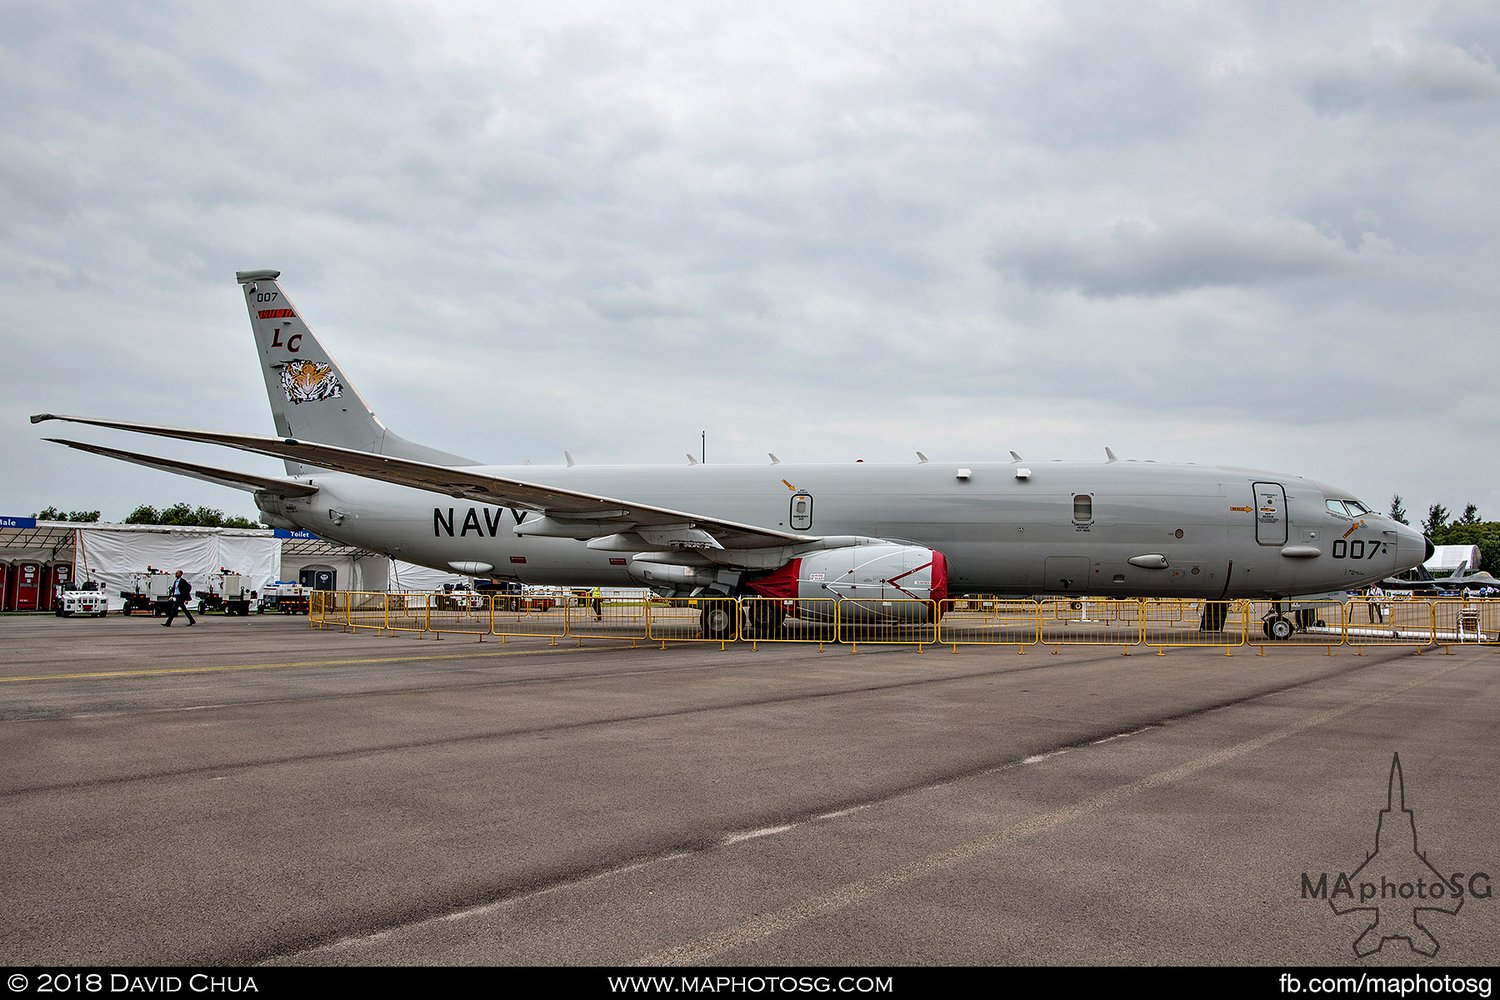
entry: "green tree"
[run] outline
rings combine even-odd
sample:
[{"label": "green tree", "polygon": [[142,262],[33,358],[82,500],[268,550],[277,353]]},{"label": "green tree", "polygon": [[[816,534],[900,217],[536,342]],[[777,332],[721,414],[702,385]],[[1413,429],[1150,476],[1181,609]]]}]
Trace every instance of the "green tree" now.
[{"label": "green tree", "polygon": [[1480,550],[1480,566],[1469,566],[1470,571],[1481,568],[1494,572],[1500,568],[1500,521],[1468,523],[1456,522],[1440,529],[1430,536],[1435,545],[1477,545]]},{"label": "green tree", "polygon": [[1390,514],[1391,518],[1399,523],[1406,525],[1410,523],[1407,518],[1407,513],[1404,507],[1402,499],[1399,494],[1394,494],[1391,500],[1390,509]]},{"label": "green tree", "polygon": [[1429,509],[1427,517],[1423,524],[1423,531],[1430,538],[1434,538],[1447,524],[1449,513],[1448,509],[1440,504],[1433,504]]},{"label": "green tree", "polygon": [[159,513],[155,507],[150,505],[140,505],[124,518],[124,523],[131,524],[148,524],[152,525],[161,523]]},{"label": "green tree", "polygon": [[99,510],[89,511],[74,510],[65,513],[55,506],[49,506],[43,510],[33,515],[36,520],[64,522],[87,523],[99,521],[101,514]]},{"label": "green tree", "polygon": [[150,505],[141,505],[126,516],[125,523],[171,526],[258,528],[263,527],[253,520],[239,516],[225,516],[221,510],[204,506],[193,508],[182,501],[160,510]]},{"label": "green tree", "polygon": [[1470,525],[1479,524],[1480,522],[1477,509],[1477,505],[1469,502],[1466,506],[1458,522],[1459,524]]}]

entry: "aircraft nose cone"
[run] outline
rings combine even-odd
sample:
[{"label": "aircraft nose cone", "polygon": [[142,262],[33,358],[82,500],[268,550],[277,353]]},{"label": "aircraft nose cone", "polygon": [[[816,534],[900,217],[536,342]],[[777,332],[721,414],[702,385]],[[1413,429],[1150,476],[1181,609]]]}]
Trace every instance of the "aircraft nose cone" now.
[{"label": "aircraft nose cone", "polygon": [[1432,557],[1435,550],[1433,542],[1417,529],[1404,525],[1397,524],[1397,555],[1395,572],[1399,573],[1422,564]]}]

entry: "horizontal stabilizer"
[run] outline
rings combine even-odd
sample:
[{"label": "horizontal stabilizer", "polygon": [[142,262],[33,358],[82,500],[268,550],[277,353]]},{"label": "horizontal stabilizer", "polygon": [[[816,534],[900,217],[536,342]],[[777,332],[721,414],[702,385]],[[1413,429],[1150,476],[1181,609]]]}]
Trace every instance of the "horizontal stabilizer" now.
[{"label": "horizontal stabilizer", "polygon": [[698,538],[694,530],[706,533],[723,549],[760,549],[821,541],[818,536],[791,533],[552,486],[521,481],[495,475],[481,467],[449,467],[289,438],[277,438],[175,428],[41,413],[30,418],[33,423],[54,419],[187,441],[214,444],[298,462],[305,465],[489,504],[540,513],[561,521],[585,519],[605,525],[617,521],[635,530],[655,528],[672,529],[673,537]]},{"label": "horizontal stabilizer", "polygon": [[319,491],[317,487],[291,481],[224,470],[163,458],[68,440],[49,438],[45,440],[72,448],[221,485],[253,492],[265,492],[284,497],[302,497],[312,495]]}]

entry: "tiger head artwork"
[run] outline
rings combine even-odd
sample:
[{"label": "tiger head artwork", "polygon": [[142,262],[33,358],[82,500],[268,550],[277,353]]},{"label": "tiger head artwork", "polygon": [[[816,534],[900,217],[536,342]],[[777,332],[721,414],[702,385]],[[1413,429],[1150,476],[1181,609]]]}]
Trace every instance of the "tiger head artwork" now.
[{"label": "tiger head artwork", "polygon": [[281,369],[280,379],[288,401],[294,404],[341,397],[344,391],[331,364],[322,364],[308,360],[296,360],[277,366]]}]

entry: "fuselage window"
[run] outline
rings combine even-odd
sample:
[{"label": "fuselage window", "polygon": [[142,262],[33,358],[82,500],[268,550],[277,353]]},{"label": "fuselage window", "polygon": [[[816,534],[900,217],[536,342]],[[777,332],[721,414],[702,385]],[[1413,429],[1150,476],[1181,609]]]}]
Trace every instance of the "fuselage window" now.
[{"label": "fuselage window", "polygon": [[1346,510],[1342,501],[1334,499],[1327,499],[1326,506],[1329,511],[1340,516],[1347,516]]},{"label": "fuselage window", "polygon": [[1083,523],[1091,522],[1093,517],[1092,496],[1087,494],[1078,494],[1073,497],[1073,521]]}]

